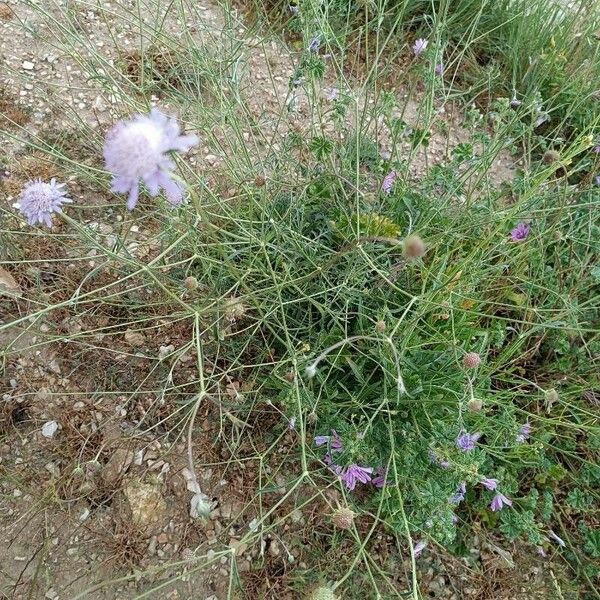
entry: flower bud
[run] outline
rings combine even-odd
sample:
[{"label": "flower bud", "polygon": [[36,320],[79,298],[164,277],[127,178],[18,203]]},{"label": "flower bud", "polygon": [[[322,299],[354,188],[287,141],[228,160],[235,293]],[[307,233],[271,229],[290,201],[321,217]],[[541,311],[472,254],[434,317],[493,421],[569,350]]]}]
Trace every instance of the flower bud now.
[{"label": "flower bud", "polygon": [[426,251],[425,243],[420,236],[416,235],[411,235],[404,239],[403,248],[403,253],[406,258],[419,258],[425,255]]},{"label": "flower bud", "polygon": [[463,364],[466,368],[473,369],[477,368],[481,362],[481,359],[478,353],[473,352],[465,354],[463,360]]}]

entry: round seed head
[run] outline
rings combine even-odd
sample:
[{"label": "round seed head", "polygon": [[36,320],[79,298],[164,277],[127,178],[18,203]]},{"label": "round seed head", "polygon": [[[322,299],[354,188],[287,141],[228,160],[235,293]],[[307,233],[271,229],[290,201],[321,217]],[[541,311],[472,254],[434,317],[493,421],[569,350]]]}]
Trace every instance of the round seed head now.
[{"label": "round seed head", "polygon": [[319,587],[315,589],[308,595],[307,600],[339,600],[337,596],[335,595],[333,591],[326,587]]},{"label": "round seed head", "polygon": [[340,529],[347,530],[351,528],[353,524],[356,515],[353,511],[348,508],[343,507],[336,510],[333,514],[331,518],[332,522],[334,526]]},{"label": "round seed head", "polygon": [[553,150],[549,150],[544,153],[543,158],[543,162],[546,164],[550,165],[560,161],[560,155],[557,151]]},{"label": "round seed head", "polygon": [[482,400],[474,398],[469,401],[468,405],[468,409],[473,412],[477,412],[481,410],[483,405],[483,404]]},{"label": "round seed head", "polygon": [[197,289],[199,284],[198,285],[198,281],[194,276],[190,276],[185,279],[184,284],[185,288],[191,291]]},{"label": "round seed head", "polygon": [[481,362],[481,359],[478,353],[470,352],[465,355],[463,359],[463,363],[466,368],[473,369],[477,368]]},{"label": "round seed head", "polygon": [[382,333],[384,332],[386,328],[386,324],[385,321],[381,320],[378,320],[375,326],[376,331],[380,333]]},{"label": "round seed head", "polygon": [[314,424],[318,421],[318,417],[316,413],[314,412],[308,413],[307,420],[309,424]]},{"label": "round seed head", "polygon": [[425,255],[426,251],[426,247],[424,242],[419,235],[411,235],[404,239],[403,250],[404,256],[407,258],[419,258]]}]

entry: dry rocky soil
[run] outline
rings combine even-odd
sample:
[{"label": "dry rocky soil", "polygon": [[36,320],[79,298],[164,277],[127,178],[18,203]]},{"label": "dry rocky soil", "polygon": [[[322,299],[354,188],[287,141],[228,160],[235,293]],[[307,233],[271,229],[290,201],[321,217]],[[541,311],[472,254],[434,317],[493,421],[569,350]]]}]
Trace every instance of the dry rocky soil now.
[{"label": "dry rocky soil", "polygon": [[[190,397],[185,385],[198,379],[196,362],[185,349],[191,338],[191,325],[160,313],[140,324],[117,303],[86,304],[86,293],[115,282],[109,269],[98,276],[99,257],[76,243],[60,228],[51,238],[31,231],[18,219],[12,205],[22,184],[32,177],[61,177],[61,170],[44,156],[43,144],[68,143],[70,132],[89,131],[92,146],[76,141],[93,154],[93,141],[126,111],[118,94],[95,84],[82,67],[90,48],[108,61],[134,54],[141,41],[131,19],[119,17],[133,2],[65,3],[89,47],[69,49],[55,43],[47,24],[59,3],[38,3],[46,17],[25,1],[0,1],[0,130],[1,134],[0,241],[0,358],[0,597],[17,599],[134,598],[221,600],[228,598],[302,598],[294,573],[318,568],[313,556],[327,554],[332,528],[326,517],[339,499],[335,489],[319,495],[307,487],[290,488],[293,450],[299,439],[293,431],[281,433],[281,415],[272,407],[245,414],[242,428],[233,413],[244,391],[244,381],[225,382],[222,401],[201,401],[191,439],[192,457],[199,484],[213,505],[208,520],[190,518],[190,474],[186,439],[189,414],[182,402]],[[551,583],[561,568],[521,554],[518,548],[502,549],[474,537],[470,560],[459,560],[429,548],[418,561],[423,594],[433,598],[553,598]],[[278,43],[249,36],[236,24],[244,54],[242,88],[250,107],[273,133],[281,126],[275,118],[289,101],[289,80],[293,73],[293,56]],[[73,178],[68,182],[87,232],[106,243],[126,229],[131,250],[139,258],[156,256],[151,219],[136,223],[99,190],[81,189]],[[194,27],[197,35],[218,44],[227,19],[213,0],[194,3],[194,22],[183,23],[167,13],[166,21],[174,32]],[[401,590],[408,590],[408,565],[384,531],[373,537],[369,548]],[[448,113],[440,113],[451,134],[434,136],[429,151],[429,162],[444,161],[448,149],[467,135]],[[226,153],[226,139],[219,152],[205,144],[189,160],[196,170],[218,167]],[[310,127],[310,111],[299,90],[294,126]],[[499,181],[513,177],[512,158],[502,156],[493,172]],[[263,465],[268,433],[275,431],[280,449]],[[146,3],[144,14],[157,20],[171,3]],[[416,119],[417,104],[408,99],[405,120]],[[44,313],[42,307],[63,302],[64,306]],[[81,303],[65,302],[79,289]],[[239,315],[232,313],[229,325],[234,328]],[[417,174],[425,162],[414,161]],[[386,152],[384,133],[380,149]]]}]

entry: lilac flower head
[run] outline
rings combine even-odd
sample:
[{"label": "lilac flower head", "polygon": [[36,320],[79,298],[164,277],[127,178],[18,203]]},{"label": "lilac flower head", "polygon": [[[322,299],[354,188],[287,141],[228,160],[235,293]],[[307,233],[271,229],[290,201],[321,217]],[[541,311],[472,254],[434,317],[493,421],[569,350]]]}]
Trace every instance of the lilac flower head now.
[{"label": "lilac flower head", "polygon": [[458,505],[464,500],[466,492],[466,482],[461,482],[458,487],[457,492],[449,499],[450,503]]},{"label": "lilac flower head", "polygon": [[390,484],[387,478],[387,470],[382,467],[376,468],[375,475],[371,482],[374,486],[378,488],[382,488]]},{"label": "lilac flower head", "polygon": [[418,57],[425,51],[428,45],[428,41],[425,39],[421,38],[417,39],[412,48],[413,51],[415,56]]},{"label": "lilac flower head", "polygon": [[491,510],[495,512],[501,510],[505,506],[512,506],[512,501],[501,493],[497,493],[494,497],[490,505]]},{"label": "lilac flower head", "polygon": [[437,455],[434,450],[430,449],[428,451],[429,458],[432,463],[441,467],[444,469],[448,469],[451,466],[449,461],[448,461],[444,459],[440,459]]},{"label": "lilac flower head", "polygon": [[395,170],[391,170],[385,177],[382,183],[381,189],[387,194],[391,193],[392,188],[396,180],[398,175]]},{"label": "lilac flower head", "polygon": [[422,552],[426,546],[427,542],[423,540],[419,540],[415,545],[413,550],[415,558],[416,557],[418,557]]},{"label": "lilac flower head", "polygon": [[330,443],[331,451],[338,451],[338,452],[343,450],[343,445],[341,440],[339,436],[335,430],[332,430],[332,435],[327,435],[315,436],[314,441],[316,446],[321,446]]},{"label": "lilac flower head", "polygon": [[458,437],[456,441],[457,447],[464,452],[472,451],[475,447],[477,442],[482,434],[478,432],[476,433],[470,434],[466,432],[462,432]]},{"label": "lilac flower head", "polygon": [[288,7],[291,13],[294,14],[298,14],[299,12],[299,7],[291,4]]},{"label": "lilac flower head", "polygon": [[511,241],[516,242],[524,241],[528,236],[530,232],[530,227],[525,223],[519,223],[511,232]]},{"label": "lilac flower head", "polygon": [[329,101],[333,101],[337,100],[339,96],[339,92],[338,88],[334,87],[330,87],[327,91],[326,95],[326,99]]},{"label": "lilac flower head", "polygon": [[521,443],[525,442],[530,436],[532,429],[531,425],[528,421],[522,425],[519,431],[518,435],[516,437],[516,442]]},{"label": "lilac flower head", "polygon": [[37,223],[52,227],[52,213],[57,213],[61,212],[61,207],[63,203],[70,203],[73,201],[67,197],[64,189],[64,184],[57,184],[54,178],[48,184],[38,179],[27,184],[19,196],[18,202],[14,204],[27,219],[29,225],[34,225]]},{"label": "lilac flower head", "polygon": [[308,49],[310,52],[317,53],[319,50],[321,43],[321,35],[317,35],[311,40],[309,44]]},{"label": "lilac flower head", "polygon": [[127,208],[132,211],[138,200],[140,179],[146,186],[151,196],[155,197],[163,189],[168,201],[177,206],[182,201],[183,188],[172,179],[170,172],[175,166],[173,160],[166,154],[171,151],[185,152],[198,143],[198,137],[194,135],[181,136],[178,124],[175,119],[170,119],[156,109],[152,109],[149,115],[138,115],[129,120],[117,123],[107,134],[104,149],[106,167],[113,175],[112,192],[129,194]]},{"label": "lilac flower head", "polygon": [[443,63],[440,63],[436,64],[434,71],[437,76],[443,76],[445,69],[445,67]]},{"label": "lilac flower head", "polygon": [[491,491],[497,490],[496,489],[498,485],[498,480],[493,478],[486,478],[480,482],[487,489]]},{"label": "lilac flower head", "polygon": [[357,482],[366,483],[371,482],[371,475],[374,470],[370,467],[362,467],[353,463],[341,472],[341,479],[349,490],[354,490]]},{"label": "lilac flower head", "polygon": [[288,430],[292,431],[295,430],[296,422],[297,420],[295,416],[288,420]]}]

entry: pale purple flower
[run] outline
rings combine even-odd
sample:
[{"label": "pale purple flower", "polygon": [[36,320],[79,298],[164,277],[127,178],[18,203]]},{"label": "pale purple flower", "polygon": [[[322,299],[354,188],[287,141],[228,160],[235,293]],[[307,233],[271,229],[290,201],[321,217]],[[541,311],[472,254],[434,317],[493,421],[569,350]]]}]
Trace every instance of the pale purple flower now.
[{"label": "pale purple flower", "polygon": [[27,184],[22,191],[17,201],[13,206],[19,209],[22,214],[26,217],[29,225],[42,224],[52,228],[52,213],[60,213],[62,204],[69,203],[73,201],[67,197],[66,192],[63,188],[65,184],[57,184],[54,178],[48,184],[38,179]]},{"label": "pale purple flower", "polygon": [[428,45],[428,41],[425,39],[420,38],[415,41],[415,42],[412,48],[413,51],[415,56],[418,57],[425,51]]},{"label": "pale purple flower", "polygon": [[329,101],[333,101],[337,100],[339,96],[339,92],[338,88],[334,87],[330,87],[327,91],[326,95],[326,99]]},{"label": "pale purple flower", "polygon": [[382,183],[381,189],[387,194],[391,193],[392,188],[396,180],[398,175],[395,170],[391,170],[385,177]]},{"label": "pale purple flower", "polygon": [[549,531],[549,537],[555,541],[557,542],[560,547],[566,547],[566,544],[564,540],[557,535],[554,531],[550,530]]},{"label": "pale purple flower", "polygon": [[425,540],[419,540],[415,545],[413,549],[414,555],[416,557],[417,557],[421,554],[425,547],[426,547],[427,543]]},{"label": "pale purple flower", "polygon": [[341,440],[339,436],[335,430],[332,430],[332,435],[323,435],[314,437],[314,442],[316,446],[321,446],[329,443],[332,451],[343,451],[343,445]]},{"label": "pale purple flower", "polygon": [[462,432],[457,438],[456,443],[457,447],[464,452],[472,451],[475,447],[477,442],[483,433],[476,433],[470,434],[466,432]]},{"label": "pale purple flower", "polygon": [[543,547],[539,546],[538,545],[537,550],[538,554],[542,557],[546,557],[547,555]]},{"label": "pale purple flower", "polygon": [[112,191],[116,193],[128,193],[127,209],[132,210],[138,202],[140,180],[145,184],[151,196],[156,197],[162,187],[169,202],[177,206],[182,201],[183,193],[182,186],[172,179],[171,172],[176,165],[168,153],[172,151],[184,152],[199,142],[198,137],[194,135],[181,136],[178,121],[169,118],[153,107],[149,115],[138,115],[129,120],[118,122],[107,134],[104,149],[104,156],[107,169],[113,174]]},{"label": "pale purple flower", "polygon": [[443,468],[443,469],[447,469],[451,466],[450,462],[444,459],[440,459],[435,452],[431,449],[429,449],[428,452],[429,457],[431,462]]},{"label": "pale purple flower", "polygon": [[339,465],[333,462],[333,459],[330,453],[326,453],[323,459],[323,461],[335,474],[340,475],[342,472],[343,468]]},{"label": "pale purple flower", "polygon": [[498,485],[498,480],[493,478],[486,478],[480,482],[487,489],[491,491],[497,490],[496,489]]},{"label": "pale purple flower", "polygon": [[524,241],[528,236],[530,232],[530,227],[525,223],[519,223],[511,232],[511,241],[516,242]]},{"label": "pale purple flower", "polygon": [[464,500],[466,492],[466,482],[461,482],[458,487],[457,492],[449,499],[450,503],[458,505]]},{"label": "pale purple flower", "polygon": [[348,490],[354,490],[357,482],[366,483],[371,482],[371,475],[374,470],[370,467],[363,467],[353,464],[345,468],[340,475]]},{"label": "pale purple flower", "polygon": [[290,4],[288,7],[291,13],[294,14],[298,14],[299,12],[299,7]]},{"label": "pale purple flower", "polygon": [[387,480],[387,473],[386,468],[380,467],[376,469],[375,474],[371,482],[374,486],[378,488],[382,488],[390,484]]},{"label": "pale purple flower", "polygon": [[309,44],[308,49],[310,52],[317,53],[319,50],[321,43],[321,35],[318,35],[311,40]]},{"label": "pale purple flower", "polygon": [[295,430],[296,422],[297,421],[296,417],[293,417],[289,419],[288,424],[288,429],[291,431]]},{"label": "pale purple flower", "polygon": [[501,510],[505,506],[512,506],[512,501],[501,493],[497,493],[492,500],[490,507],[493,512]]},{"label": "pale purple flower", "polygon": [[437,76],[443,76],[445,69],[445,68],[444,64],[440,63],[438,64],[436,64],[434,71]]},{"label": "pale purple flower", "polygon": [[522,426],[519,431],[518,435],[516,437],[516,442],[518,443],[522,443],[526,441],[530,436],[532,429],[532,428],[529,422],[525,422]]}]

